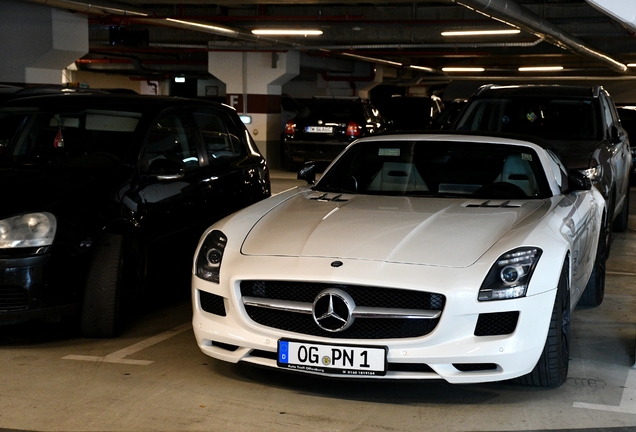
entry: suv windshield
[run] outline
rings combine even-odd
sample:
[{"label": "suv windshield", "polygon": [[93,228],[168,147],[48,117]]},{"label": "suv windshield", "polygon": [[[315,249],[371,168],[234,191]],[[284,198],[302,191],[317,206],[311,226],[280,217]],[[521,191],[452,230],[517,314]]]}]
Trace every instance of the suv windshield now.
[{"label": "suv windshield", "polygon": [[133,138],[134,132],[141,116],[139,113],[104,110],[85,110],[69,112],[28,112],[5,109],[0,111],[0,127],[4,132],[0,153],[2,165],[23,165],[109,167],[122,161],[126,156]]},{"label": "suv windshield", "polygon": [[572,99],[561,97],[526,97],[520,96],[513,98],[482,98],[474,99],[465,110],[455,126],[457,130],[479,131],[528,135],[550,140],[597,140],[602,139],[602,130],[599,122],[600,114],[593,98],[583,98]]},{"label": "suv windshield", "polygon": [[323,176],[313,189],[328,192],[356,193],[387,195],[453,196],[472,196],[480,198],[507,199],[542,198],[551,196],[544,172],[536,152],[531,148],[520,146],[485,144],[455,141],[367,141],[351,146]]}]

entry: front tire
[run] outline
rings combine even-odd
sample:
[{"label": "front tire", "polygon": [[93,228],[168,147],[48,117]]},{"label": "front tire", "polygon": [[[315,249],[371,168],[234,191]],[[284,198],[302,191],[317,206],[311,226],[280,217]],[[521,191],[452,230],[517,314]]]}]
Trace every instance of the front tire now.
[{"label": "front tire", "polygon": [[120,306],[123,272],[124,239],[121,235],[105,234],[97,245],[89,266],[81,312],[81,334],[86,337],[98,337],[103,338],[115,336],[119,328],[120,314]]},{"label": "front tire", "polygon": [[533,386],[557,388],[565,382],[568,376],[570,345],[570,300],[569,277],[569,265],[567,261],[562,268],[553,309],[548,333],[543,351],[532,372],[517,379],[521,384]]}]

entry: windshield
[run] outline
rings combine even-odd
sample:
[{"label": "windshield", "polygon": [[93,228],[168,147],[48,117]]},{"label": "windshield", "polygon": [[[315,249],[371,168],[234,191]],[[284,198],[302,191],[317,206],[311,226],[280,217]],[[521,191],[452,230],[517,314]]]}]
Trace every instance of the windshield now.
[{"label": "windshield", "polygon": [[586,99],[579,99],[532,97],[517,97],[508,99],[476,99],[464,110],[455,127],[459,130],[479,131],[518,134],[534,136],[548,140],[598,140],[602,138],[602,130],[599,123],[600,115],[592,98]]},{"label": "windshield", "polygon": [[379,141],[375,142],[361,142],[350,147],[322,177],[314,189],[325,192],[394,195],[440,196],[445,197],[468,196],[481,198],[506,199],[542,198],[552,196],[544,172],[536,152],[529,147],[453,141]]},{"label": "windshield", "polygon": [[0,128],[2,132],[0,154],[2,158],[2,165],[21,165],[107,167],[119,164],[126,157],[133,139],[134,132],[141,116],[139,113],[103,110],[88,110],[68,112],[33,112],[2,110],[0,114]]}]

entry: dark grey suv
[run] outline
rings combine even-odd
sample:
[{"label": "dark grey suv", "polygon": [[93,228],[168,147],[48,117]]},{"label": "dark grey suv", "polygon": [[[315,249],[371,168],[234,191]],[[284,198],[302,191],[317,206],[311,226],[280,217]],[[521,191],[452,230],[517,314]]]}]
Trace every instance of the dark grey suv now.
[{"label": "dark grey suv", "polygon": [[623,231],[627,229],[629,210],[629,177],[632,157],[626,132],[623,128],[613,101],[607,91],[599,86],[592,87],[549,85],[515,85],[507,86],[487,85],[482,87],[472,96],[452,129],[488,133],[520,135],[527,139],[539,139],[546,142],[560,154],[568,169],[580,169],[601,192],[606,199],[604,229],[600,236],[597,258],[599,271],[592,275],[590,283],[597,286],[586,290],[581,302],[588,305],[600,304],[603,298],[604,262],[609,252],[611,231]]}]

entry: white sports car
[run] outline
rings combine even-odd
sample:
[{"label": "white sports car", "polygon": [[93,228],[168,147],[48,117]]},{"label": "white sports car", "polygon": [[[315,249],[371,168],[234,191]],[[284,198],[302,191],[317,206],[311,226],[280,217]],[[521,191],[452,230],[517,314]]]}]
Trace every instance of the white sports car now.
[{"label": "white sports car", "polygon": [[452,383],[474,383],[518,378],[525,384],[556,387],[568,377],[570,314],[578,302],[593,306],[602,302],[605,276],[606,230],[601,228],[605,200],[581,172],[567,172],[556,153],[535,143],[506,138],[455,134],[414,134],[369,137],[354,142],[334,161],[315,185],[313,167],[307,165],[299,175],[311,185],[287,190],[216,223],[204,233],[195,256],[192,281],[194,334],[202,352],[214,358],[235,363],[240,361],[298,372],[351,378],[444,379]]}]

